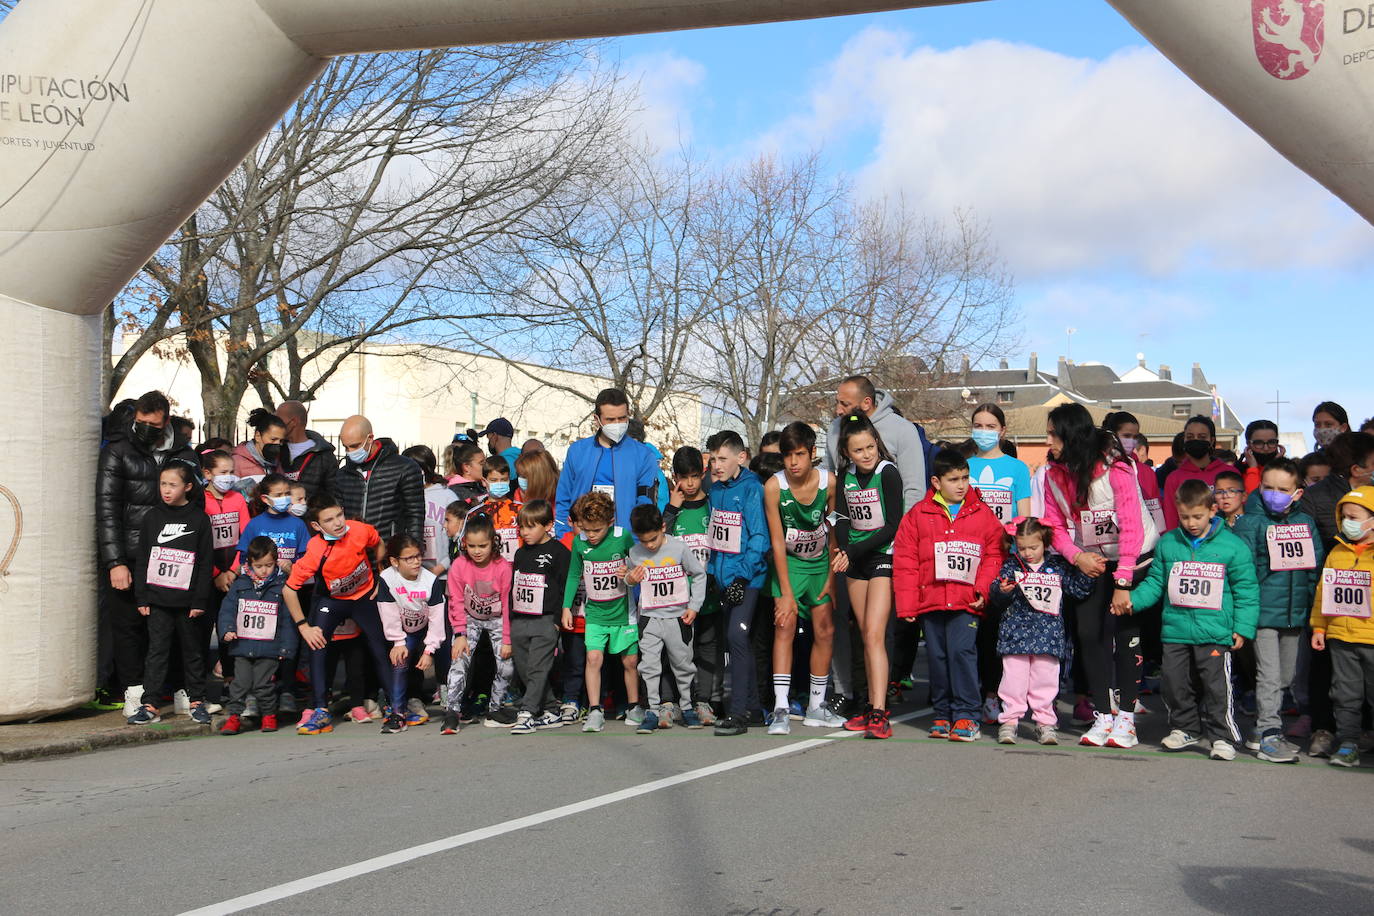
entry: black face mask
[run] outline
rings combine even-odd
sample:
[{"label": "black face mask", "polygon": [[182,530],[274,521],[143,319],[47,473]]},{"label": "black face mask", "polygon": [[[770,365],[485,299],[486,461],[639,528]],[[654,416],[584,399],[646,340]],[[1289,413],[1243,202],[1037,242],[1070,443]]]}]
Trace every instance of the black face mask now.
[{"label": "black face mask", "polygon": [[1186,440],[1183,445],[1184,452],[1189,457],[1195,460],[1200,460],[1208,456],[1213,448],[1207,440]]},{"label": "black face mask", "polygon": [[132,436],[135,440],[144,445],[151,445],[160,440],[163,434],[163,428],[146,422],[135,421],[132,427]]},{"label": "black face mask", "polygon": [[281,444],[274,443],[264,445],[260,448],[260,452],[264,460],[269,464],[276,464],[280,457],[282,449]]},{"label": "black face mask", "polygon": [[1272,461],[1277,456],[1277,452],[1257,452],[1252,450],[1251,454],[1258,466],[1263,467]]}]

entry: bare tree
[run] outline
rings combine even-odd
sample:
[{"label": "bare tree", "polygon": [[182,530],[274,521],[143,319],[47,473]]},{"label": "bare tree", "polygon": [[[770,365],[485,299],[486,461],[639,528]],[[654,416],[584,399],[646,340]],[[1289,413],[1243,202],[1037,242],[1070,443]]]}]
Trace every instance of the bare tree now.
[{"label": "bare tree", "polygon": [[265,404],[286,397],[308,399],[363,341],[449,319],[489,317],[484,303],[454,293],[451,281],[475,270],[480,251],[500,238],[532,234],[540,208],[574,206],[620,117],[614,74],[599,70],[578,44],[539,44],[347,57],[335,61],[240,167],[146,267],[140,284],[116,306],[121,317],[145,329],[130,351],[137,354],[172,339],[199,371],[209,434],[232,435],[239,406],[250,386]]}]

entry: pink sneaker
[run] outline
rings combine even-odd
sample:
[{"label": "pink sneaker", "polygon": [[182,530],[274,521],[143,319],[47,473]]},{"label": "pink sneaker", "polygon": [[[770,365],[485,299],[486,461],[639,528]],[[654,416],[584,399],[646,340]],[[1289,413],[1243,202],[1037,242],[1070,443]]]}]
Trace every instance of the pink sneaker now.
[{"label": "pink sneaker", "polygon": [[1288,728],[1285,733],[1286,737],[1292,738],[1303,739],[1310,737],[1313,730],[1313,723],[1310,715],[1300,715]]},{"label": "pink sneaker", "polygon": [[1086,697],[1078,701],[1073,709],[1073,722],[1077,724],[1087,724],[1095,721],[1095,711],[1091,702]]},{"label": "pink sneaker", "polygon": [[307,708],[302,711],[301,717],[297,725],[298,730],[309,722],[314,711],[312,708]]},{"label": "pink sneaker", "polygon": [[356,723],[367,723],[371,721],[371,717],[365,708],[361,706],[354,706],[347,714],[347,718]]}]

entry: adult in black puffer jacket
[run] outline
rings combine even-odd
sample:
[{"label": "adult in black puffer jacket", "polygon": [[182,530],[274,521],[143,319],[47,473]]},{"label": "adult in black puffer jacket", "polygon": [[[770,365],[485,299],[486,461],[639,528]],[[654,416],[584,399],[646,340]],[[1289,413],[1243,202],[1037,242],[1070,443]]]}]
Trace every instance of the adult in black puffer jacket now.
[{"label": "adult in black puffer jacket", "polygon": [[132,589],[132,569],[140,544],[142,523],[151,507],[162,504],[158,486],[159,470],[169,458],[182,458],[198,468],[196,455],[183,440],[177,438],[169,422],[169,404],[164,394],[152,390],[134,401],[132,418],[107,432],[110,441],[100,453],[97,472],[96,523],[98,555],[101,569],[102,609],[99,683],[125,689],[140,688],[125,698],[140,703],[144,661],[147,649],[146,620],[138,613]]},{"label": "adult in black puffer jacket", "polygon": [[353,416],[346,420],[340,431],[340,443],[347,455],[334,480],[335,493],[348,518],[363,521],[375,527],[384,540],[400,533],[409,533],[422,543],[425,513],[423,472],[414,461],[400,455],[393,445],[376,442],[370,423],[364,416]]}]

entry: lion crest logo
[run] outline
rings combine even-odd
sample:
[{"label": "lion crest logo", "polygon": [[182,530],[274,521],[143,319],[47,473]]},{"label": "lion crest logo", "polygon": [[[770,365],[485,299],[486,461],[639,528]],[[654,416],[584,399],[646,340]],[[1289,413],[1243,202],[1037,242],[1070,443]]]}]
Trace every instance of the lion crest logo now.
[{"label": "lion crest logo", "polygon": [[1324,24],[1325,0],[1252,0],[1253,34],[1257,59],[1265,71],[1275,78],[1289,80],[1301,78],[1314,68],[1322,53],[1325,35]]}]

